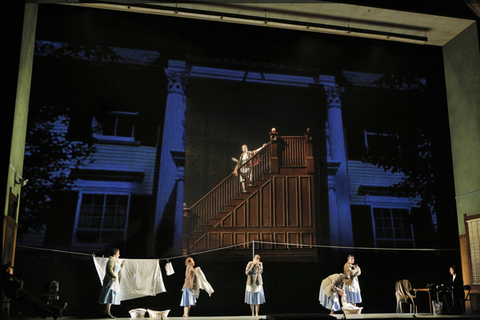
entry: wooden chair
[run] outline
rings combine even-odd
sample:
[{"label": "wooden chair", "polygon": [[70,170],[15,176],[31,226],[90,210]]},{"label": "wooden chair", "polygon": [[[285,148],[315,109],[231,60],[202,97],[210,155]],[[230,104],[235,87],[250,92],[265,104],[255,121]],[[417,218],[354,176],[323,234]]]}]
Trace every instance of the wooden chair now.
[{"label": "wooden chair", "polygon": [[413,290],[412,286],[409,280],[403,279],[395,283],[395,295],[397,300],[396,313],[404,313],[404,306],[406,305],[409,307],[410,313],[417,313],[417,308],[415,300],[416,300],[416,294],[414,293],[412,294]]},{"label": "wooden chair", "polygon": [[471,286],[469,285],[464,285],[463,290],[464,288],[464,292],[466,291],[464,298],[460,300],[462,308],[463,313],[465,314],[466,312],[466,302],[471,300],[470,296]]}]

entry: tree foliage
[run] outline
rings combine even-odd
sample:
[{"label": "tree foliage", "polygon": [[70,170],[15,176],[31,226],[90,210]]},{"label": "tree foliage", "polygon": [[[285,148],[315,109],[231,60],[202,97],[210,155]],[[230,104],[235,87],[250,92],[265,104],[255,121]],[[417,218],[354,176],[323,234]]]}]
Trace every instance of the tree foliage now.
[{"label": "tree foliage", "polygon": [[72,189],[73,181],[70,177],[71,170],[79,166],[90,163],[95,149],[90,143],[66,140],[69,123],[68,109],[52,106],[43,106],[38,108],[32,107],[30,112],[26,143],[23,176],[28,178],[28,184],[22,188],[22,199],[20,208],[19,233],[23,234],[35,230],[42,230],[45,226],[50,208],[53,195],[58,192]]},{"label": "tree foliage", "polygon": [[398,134],[396,141],[399,144],[392,149],[391,141],[383,139],[383,143],[378,144],[373,148],[367,148],[365,156],[363,160],[371,163],[380,168],[393,173],[403,173],[405,176],[397,183],[391,186],[391,190],[395,192],[398,196],[417,196],[421,197],[419,205],[424,208],[433,208],[435,204],[434,183],[434,179],[432,165],[432,158],[431,141],[425,134],[410,132],[403,132]]},{"label": "tree foliage", "polygon": [[[48,87],[47,91],[51,89],[50,95],[45,94],[39,99],[33,96],[29,112],[29,123],[27,131],[23,176],[29,179],[28,184],[22,188],[22,198],[20,207],[19,234],[23,234],[44,229],[46,224],[54,195],[62,191],[71,190],[74,185],[74,181],[70,176],[70,172],[79,166],[93,162],[93,154],[96,150],[91,142],[69,141],[67,135],[70,122],[69,109],[55,100],[51,103],[46,103],[44,98],[59,95],[55,88]],[[113,48],[106,46],[69,43],[57,43],[46,41],[36,41],[35,55],[52,58],[59,63],[75,59],[106,62],[116,62],[123,59]]]},{"label": "tree foliage", "polygon": [[35,50],[35,54],[43,56],[50,56],[55,58],[70,59],[78,59],[102,61],[115,62],[122,60],[122,57],[112,48],[108,46],[75,44],[67,43],[55,44],[51,42],[44,41],[36,42]]},{"label": "tree foliage", "polygon": [[[375,148],[367,148],[363,160],[392,173],[403,173],[404,176],[401,181],[390,186],[390,191],[400,197],[416,197],[420,199],[418,203],[419,210],[411,215],[411,222],[417,221],[425,227],[424,231],[435,229],[433,216],[436,212],[435,183],[433,164],[431,128],[422,109],[425,105],[410,109],[415,114],[410,118],[412,122],[403,121],[388,134],[396,139],[378,139]],[[424,82],[415,78],[410,78],[386,75],[379,78],[375,85],[382,88],[412,91],[424,91],[426,87]]]}]

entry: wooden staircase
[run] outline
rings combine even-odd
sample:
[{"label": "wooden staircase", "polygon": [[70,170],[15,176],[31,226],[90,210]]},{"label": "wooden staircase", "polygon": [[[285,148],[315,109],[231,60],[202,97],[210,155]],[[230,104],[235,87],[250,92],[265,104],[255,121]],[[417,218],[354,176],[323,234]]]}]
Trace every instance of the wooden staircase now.
[{"label": "wooden staircase", "polygon": [[273,260],[301,259],[307,261],[317,260],[317,253],[313,246],[316,242],[314,192],[314,172],[311,135],[282,137],[276,132],[270,132],[270,142],[257,155],[260,159],[259,164],[252,166],[254,182],[245,193],[240,192],[240,182],[238,177],[232,174],[191,207],[184,211],[184,235],[183,248],[185,254],[212,252],[211,257],[222,259],[249,259],[252,253],[252,249]]}]

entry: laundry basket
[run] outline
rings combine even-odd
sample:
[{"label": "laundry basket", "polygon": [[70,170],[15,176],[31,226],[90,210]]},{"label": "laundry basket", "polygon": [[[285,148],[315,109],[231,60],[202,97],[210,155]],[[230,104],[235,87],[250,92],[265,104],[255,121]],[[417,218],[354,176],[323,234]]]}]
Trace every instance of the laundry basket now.
[{"label": "laundry basket", "polygon": [[150,318],[158,318],[162,319],[167,318],[170,311],[170,309],[161,311],[157,311],[149,309],[147,309],[148,313]]},{"label": "laundry basket", "polygon": [[136,308],[138,309],[133,309],[129,311],[131,318],[144,318],[147,310],[142,308]]},{"label": "laundry basket", "polygon": [[363,308],[364,307],[360,307],[348,308],[342,307],[343,312],[346,314],[361,314],[361,312]]}]

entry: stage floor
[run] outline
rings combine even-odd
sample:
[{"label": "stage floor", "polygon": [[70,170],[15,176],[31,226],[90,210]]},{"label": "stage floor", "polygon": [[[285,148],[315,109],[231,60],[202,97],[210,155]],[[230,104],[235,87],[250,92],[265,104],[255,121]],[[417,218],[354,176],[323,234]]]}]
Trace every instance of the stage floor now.
[{"label": "stage floor", "polygon": [[[432,315],[427,313],[409,314],[383,313],[348,314],[338,313],[333,315],[323,314],[283,314],[261,315],[257,317],[247,316],[192,316],[188,318],[191,320],[258,320],[264,319],[269,320],[279,320],[302,319],[380,319],[427,319],[431,318],[440,319],[479,319],[480,317],[478,314],[472,315]],[[105,319],[100,317],[96,318],[78,318],[69,316],[60,318],[59,320],[74,320],[78,319],[87,320],[94,320]],[[177,320],[186,319],[182,317],[169,317],[164,319]],[[117,317],[118,320],[122,320],[133,319],[128,317]],[[16,319],[16,317],[11,317],[11,319]]]}]

